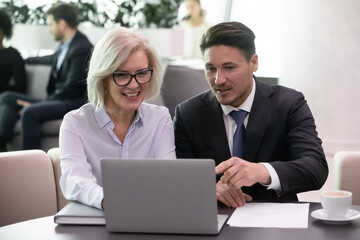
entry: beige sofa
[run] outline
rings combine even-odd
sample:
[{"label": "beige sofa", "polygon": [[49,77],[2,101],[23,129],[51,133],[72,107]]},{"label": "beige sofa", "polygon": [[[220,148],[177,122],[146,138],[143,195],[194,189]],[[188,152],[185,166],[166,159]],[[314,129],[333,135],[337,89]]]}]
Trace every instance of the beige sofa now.
[{"label": "beige sofa", "polygon": [[65,206],[68,202],[61,192],[59,185],[59,179],[61,175],[59,155],[59,148],[52,148],[47,153],[41,150],[31,150],[7,152],[0,153],[0,191],[1,195],[0,200],[0,227],[6,225],[35,218],[53,215]]}]

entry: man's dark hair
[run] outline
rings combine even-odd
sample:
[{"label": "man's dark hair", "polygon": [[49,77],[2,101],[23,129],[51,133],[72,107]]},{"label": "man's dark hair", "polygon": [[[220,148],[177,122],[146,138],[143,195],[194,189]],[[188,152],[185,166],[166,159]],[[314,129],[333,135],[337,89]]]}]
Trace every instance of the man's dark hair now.
[{"label": "man's dark hair", "polygon": [[8,39],[10,39],[12,37],[13,27],[10,16],[9,15],[6,11],[5,9],[0,9],[0,29],[2,29],[4,37]]},{"label": "man's dark hair", "polygon": [[78,22],[77,9],[74,5],[70,4],[60,4],[52,7],[47,11],[47,15],[52,15],[55,21],[58,22],[62,19],[72,28],[76,28],[78,26]]},{"label": "man's dark hair", "polygon": [[222,45],[236,47],[245,54],[246,61],[250,61],[251,57],[256,53],[254,39],[255,41],[255,36],[251,29],[241,23],[237,22],[224,22],[213,26],[207,30],[207,32],[203,35],[201,41],[200,48],[203,55],[205,50],[213,46]]}]

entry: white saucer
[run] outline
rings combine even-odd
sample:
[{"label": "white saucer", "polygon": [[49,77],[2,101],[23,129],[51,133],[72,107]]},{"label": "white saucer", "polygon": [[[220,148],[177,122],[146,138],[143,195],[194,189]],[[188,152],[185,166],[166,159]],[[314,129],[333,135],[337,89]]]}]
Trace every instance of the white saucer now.
[{"label": "white saucer", "polygon": [[311,214],[312,217],[317,219],[332,223],[340,223],[338,224],[350,222],[352,220],[360,219],[360,212],[352,209],[349,209],[349,210],[344,219],[330,219],[324,211],[324,209],[320,209],[313,211]]}]

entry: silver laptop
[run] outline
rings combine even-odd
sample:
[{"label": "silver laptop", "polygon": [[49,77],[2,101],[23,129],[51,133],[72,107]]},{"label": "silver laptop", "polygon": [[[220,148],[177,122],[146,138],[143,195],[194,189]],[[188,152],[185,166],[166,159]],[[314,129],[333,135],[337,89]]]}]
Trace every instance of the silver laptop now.
[{"label": "silver laptop", "polygon": [[174,160],[146,159],[108,159],[101,159],[102,182],[104,191],[104,206],[106,225],[106,229],[111,232],[161,233],[180,234],[218,234],[227,219],[228,215],[217,215],[215,164],[212,159],[178,159]]}]

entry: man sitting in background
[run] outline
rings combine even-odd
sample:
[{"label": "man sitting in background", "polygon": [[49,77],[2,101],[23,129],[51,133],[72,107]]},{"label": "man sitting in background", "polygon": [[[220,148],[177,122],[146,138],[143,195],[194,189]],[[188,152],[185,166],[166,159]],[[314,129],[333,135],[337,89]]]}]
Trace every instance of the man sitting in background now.
[{"label": "man sitting in background", "polygon": [[6,142],[12,139],[14,126],[19,116],[21,117],[22,137],[22,149],[36,149],[40,148],[41,138],[41,124],[47,121],[61,119],[69,111],[77,108],[84,104],[87,100],[86,95],[87,60],[91,52],[93,46],[85,35],[78,31],[77,11],[75,7],[69,4],[60,4],[49,9],[47,13],[51,33],[57,41],[61,42],[60,48],[52,55],[47,56],[30,58],[26,59],[26,63],[47,64],[52,65],[51,72],[47,88],[48,97],[44,100],[32,98],[26,95],[10,91],[5,92],[0,95],[0,148],[4,150]]}]

